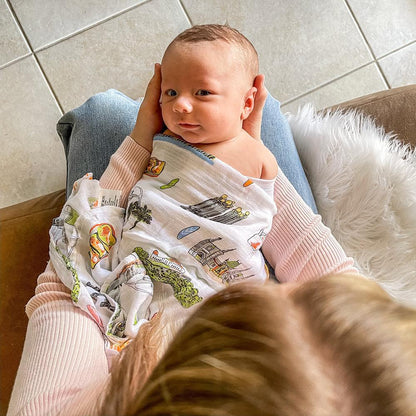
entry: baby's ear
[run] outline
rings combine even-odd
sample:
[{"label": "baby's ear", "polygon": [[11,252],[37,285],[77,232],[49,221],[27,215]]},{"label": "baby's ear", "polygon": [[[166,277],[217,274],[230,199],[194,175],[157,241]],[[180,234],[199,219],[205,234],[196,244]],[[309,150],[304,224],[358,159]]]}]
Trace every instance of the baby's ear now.
[{"label": "baby's ear", "polygon": [[254,109],[255,97],[257,92],[257,88],[253,86],[249,89],[245,95],[244,100],[244,106],[241,115],[241,120],[243,120],[247,119],[253,110]]}]

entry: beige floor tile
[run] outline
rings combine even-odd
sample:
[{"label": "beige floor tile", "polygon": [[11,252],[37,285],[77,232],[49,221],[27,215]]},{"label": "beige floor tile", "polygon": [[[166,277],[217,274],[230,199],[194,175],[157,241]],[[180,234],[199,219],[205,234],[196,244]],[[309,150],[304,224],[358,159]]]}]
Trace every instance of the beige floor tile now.
[{"label": "beige floor tile", "polygon": [[84,32],[65,41],[40,52],[38,56],[42,66],[55,91],[59,100],[65,111],[77,106],[95,93],[112,88],[118,89],[133,98],[143,95],[148,82],[153,72],[153,64],[160,61],[163,52],[167,45],[175,35],[189,26],[188,21],[179,3],[168,0],[154,0],[120,16]]},{"label": "beige floor tile", "polygon": [[287,104],[282,105],[282,112],[297,113],[298,108],[306,103],[310,103],[318,110],[361,96],[386,89],[387,88],[375,64],[370,64],[341,78],[326,85]]},{"label": "beige floor tile", "polygon": [[368,41],[376,56],[379,57],[385,54],[403,46],[416,39],[416,0],[347,0]]},{"label": "beige floor tile", "polygon": [[339,0],[329,0],[322,2],[311,0],[234,0],[224,2],[220,0],[203,1],[195,0],[181,0],[193,24],[204,23],[222,23],[226,22],[240,30],[252,41],[259,52],[261,71],[265,73],[267,86],[272,93],[282,101],[290,99],[370,62],[370,54],[345,4]]},{"label": "beige floor tile", "polygon": [[389,83],[392,88],[410,84],[416,84],[416,42],[380,60],[380,66]]},{"label": "beige floor tile", "polygon": [[11,0],[12,5],[18,18],[21,23],[33,49],[36,49],[85,28],[129,7],[139,4],[145,0],[42,0],[41,4],[39,0]]},{"label": "beige floor tile", "polygon": [[30,51],[25,42],[4,0],[0,0],[0,66],[1,66],[17,58],[30,53]]},{"label": "beige floor tile", "polygon": [[0,189],[0,207],[7,206],[63,188],[65,184],[65,160],[63,148],[55,131],[55,124],[60,116],[60,112],[42,77],[32,57],[28,57],[0,70],[0,94],[2,101],[0,108],[0,146],[2,150],[0,157],[0,170],[1,174]]}]

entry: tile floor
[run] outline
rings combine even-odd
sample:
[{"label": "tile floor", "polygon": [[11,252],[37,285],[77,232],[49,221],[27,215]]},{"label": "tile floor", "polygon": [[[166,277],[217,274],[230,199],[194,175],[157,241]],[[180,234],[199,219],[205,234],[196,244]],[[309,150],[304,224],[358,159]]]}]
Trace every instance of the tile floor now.
[{"label": "tile floor", "polygon": [[160,60],[163,50],[176,34],[193,24],[226,22],[242,31],[254,43],[260,55],[261,71],[265,74],[269,91],[282,102],[284,111],[296,112],[298,106],[311,101],[318,109],[369,93],[416,82],[416,0],[410,0],[167,0],[0,0],[0,173],[0,208],[63,188],[65,181],[65,163],[63,151],[55,129],[56,122],[63,113],[83,103],[89,96],[109,88],[115,88],[134,98],[142,95],[152,71],[152,64]]}]

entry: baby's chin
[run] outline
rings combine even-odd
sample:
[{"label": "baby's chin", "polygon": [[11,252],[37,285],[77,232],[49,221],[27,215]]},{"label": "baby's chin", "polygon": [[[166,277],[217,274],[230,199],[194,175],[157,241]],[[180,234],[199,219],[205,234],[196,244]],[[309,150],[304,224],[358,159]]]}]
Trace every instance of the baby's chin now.
[{"label": "baby's chin", "polygon": [[216,143],[216,140],[212,139],[202,136],[193,135],[188,133],[186,133],[181,136],[179,134],[179,138],[180,137],[187,142],[192,145],[200,145],[211,144]]},{"label": "baby's chin", "polygon": [[208,138],[203,135],[197,133],[192,131],[178,131],[170,130],[170,131],[173,136],[184,140],[191,144],[196,144],[209,143]]},{"label": "baby's chin", "polygon": [[211,137],[206,134],[203,134],[200,129],[193,131],[186,131],[174,129],[168,129],[165,133],[172,136],[183,140],[192,145],[205,145],[218,143],[220,141],[224,141],[217,138],[219,137]]}]

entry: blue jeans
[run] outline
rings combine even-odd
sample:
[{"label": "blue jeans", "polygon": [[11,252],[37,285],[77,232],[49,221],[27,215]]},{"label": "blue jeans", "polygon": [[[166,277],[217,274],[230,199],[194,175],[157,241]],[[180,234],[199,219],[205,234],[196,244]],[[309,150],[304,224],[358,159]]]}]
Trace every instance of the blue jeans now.
[{"label": "blue jeans", "polygon": [[[92,97],[79,107],[66,113],[58,122],[57,131],[63,143],[67,160],[67,195],[71,193],[73,182],[88,172],[92,172],[95,178],[100,178],[107,166],[111,156],[118,148],[126,136],[130,134],[135,124],[140,104],[116,90],[112,89]],[[312,209],[316,214],[317,210],[312,193],[297,152],[290,128],[286,119],[280,111],[280,103],[269,95],[264,108],[261,134],[263,142],[274,154],[281,169],[303,199]]]}]

